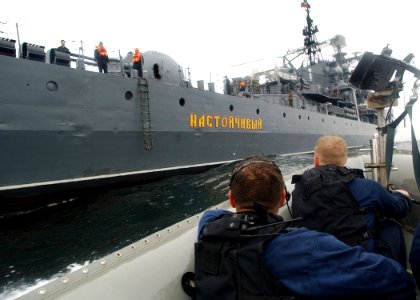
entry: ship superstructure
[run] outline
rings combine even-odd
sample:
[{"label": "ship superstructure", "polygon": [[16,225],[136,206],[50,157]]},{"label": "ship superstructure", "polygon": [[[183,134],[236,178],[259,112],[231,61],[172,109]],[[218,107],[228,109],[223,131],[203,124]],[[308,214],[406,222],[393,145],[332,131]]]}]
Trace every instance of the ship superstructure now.
[{"label": "ship superstructure", "polygon": [[[0,39],[0,139],[2,144],[0,148],[0,204],[7,208],[18,198],[129,181],[148,180],[184,172],[198,171],[255,154],[271,155],[312,151],[315,142],[322,134],[337,134],[343,136],[351,147],[366,145],[375,131],[376,113],[362,105],[367,95],[348,85],[349,70],[345,68],[347,62],[342,51],[342,39],[335,37],[335,44],[341,47],[334,62],[318,58],[318,44],[314,35],[317,30],[309,16],[309,6],[307,10],[307,25],[303,32],[305,37],[303,52],[309,56],[309,65],[296,69],[291,65],[264,71],[252,77],[233,79],[225,94],[216,93],[211,83],[206,91],[201,81],[196,89],[184,75],[183,69],[168,55],[155,51],[145,51],[144,78],[137,77],[137,72],[132,70],[130,53],[124,59],[110,59],[108,75],[86,70],[85,65],[95,65],[94,59],[79,53],[65,53],[52,49],[45,51],[45,47],[25,42],[16,47],[16,40]],[[265,83],[258,80],[261,75],[266,77]]]}]

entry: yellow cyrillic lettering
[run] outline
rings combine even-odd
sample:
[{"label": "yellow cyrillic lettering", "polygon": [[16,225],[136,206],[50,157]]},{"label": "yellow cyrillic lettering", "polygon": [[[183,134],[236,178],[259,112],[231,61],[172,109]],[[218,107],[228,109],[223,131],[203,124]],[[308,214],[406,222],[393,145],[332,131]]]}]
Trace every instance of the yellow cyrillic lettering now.
[{"label": "yellow cyrillic lettering", "polygon": [[246,119],[244,118],[240,118],[240,127],[241,129],[245,129],[246,127]]},{"label": "yellow cyrillic lettering", "polygon": [[247,118],[246,121],[246,129],[250,130],[251,128],[251,119]]},{"label": "yellow cyrillic lettering", "polygon": [[205,117],[203,114],[198,120],[198,127],[203,128],[205,127]]},{"label": "yellow cyrillic lettering", "polygon": [[222,122],[221,123],[223,128],[226,128],[228,125],[228,118],[227,117],[223,117],[222,120]]},{"label": "yellow cyrillic lettering", "polygon": [[194,128],[197,127],[197,114],[193,113],[190,113],[190,127]]},{"label": "yellow cyrillic lettering", "polygon": [[237,128],[240,128],[240,118],[239,117],[235,117],[234,119],[235,121],[235,125],[236,123]]},{"label": "yellow cyrillic lettering", "polygon": [[252,128],[254,130],[258,129],[257,128],[257,120],[256,119],[252,119],[251,129]]},{"label": "yellow cyrillic lettering", "polygon": [[229,128],[234,128],[234,117],[233,116],[229,116]]},{"label": "yellow cyrillic lettering", "polygon": [[211,128],[212,127],[213,127],[212,121],[213,117],[210,115],[209,114],[206,118],[206,123],[207,127]]},{"label": "yellow cyrillic lettering", "polygon": [[218,128],[220,127],[225,128],[229,128],[234,129],[234,128],[250,130],[262,130],[263,128],[262,119],[245,118],[239,117],[229,116],[209,115],[204,114],[199,116],[197,113],[190,113],[190,118],[189,122],[191,128],[214,128],[212,127]]},{"label": "yellow cyrillic lettering", "polygon": [[219,126],[219,124],[220,116],[213,116],[213,117],[215,121],[215,127],[218,128]]}]

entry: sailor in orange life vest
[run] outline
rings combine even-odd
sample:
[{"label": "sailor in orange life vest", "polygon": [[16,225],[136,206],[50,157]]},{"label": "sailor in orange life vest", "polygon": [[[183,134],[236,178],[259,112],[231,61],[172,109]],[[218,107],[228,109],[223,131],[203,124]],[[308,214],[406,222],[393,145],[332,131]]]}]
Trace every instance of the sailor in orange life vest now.
[{"label": "sailor in orange life vest", "polygon": [[245,81],[241,80],[240,83],[240,91],[245,91],[246,89],[246,85]]},{"label": "sailor in orange life vest", "polygon": [[133,55],[132,59],[133,65],[133,69],[137,69],[138,71],[138,77],[143,77],[142,64],[143,66],[144,60],[142,53],[139,50],[139,48],[135,48],[135,52]]},{"label": "sailor in orange life vest", "polygon": [[107,65],[109,60],[106,48],[104,47],[102,42],[101,41],[97,47],[96,45],[96,48],[94,52],[94,56],[95,60],[97,63],[99,72],[102,73],[108,73],[108,69]]}]

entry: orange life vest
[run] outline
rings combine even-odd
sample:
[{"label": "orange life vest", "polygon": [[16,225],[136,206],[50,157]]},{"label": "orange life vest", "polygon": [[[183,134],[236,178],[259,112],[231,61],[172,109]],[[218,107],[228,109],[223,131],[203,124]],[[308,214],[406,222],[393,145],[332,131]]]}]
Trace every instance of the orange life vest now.
[{"label": "orange life vest", "polygon": [[142,53],[140,52],[136,53],[134,53],[132,58],[132,62],[139,62],[141,61],[141,57]]},{"label": "orange life vest", "polygon": [[108,56],[107,52],[105,47],[96,46],[98,47],[97,48],[99,56]]}]

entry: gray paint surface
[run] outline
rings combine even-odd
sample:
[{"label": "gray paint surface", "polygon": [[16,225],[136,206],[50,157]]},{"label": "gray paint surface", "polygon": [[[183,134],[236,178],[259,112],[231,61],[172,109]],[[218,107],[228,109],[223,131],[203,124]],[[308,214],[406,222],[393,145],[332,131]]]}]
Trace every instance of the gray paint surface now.
[{"label": "gray paint surface", "polygon": [[[137,95],[138,78],[123,77],[119,74],[102,74],[0,55],[0,143],[0,191],[10,191],[23,185],[36,184],[41,186],[46,183],[106,175],[111,176],[129,172],[151,172],[164,168],[185,168],[192,165],[220,163],[240,159],[253,154],[270,155],[311,151],[317,138],[324,134],[338,134],[346,138],[349,146],[366,145],[375,132],[375,125],[319,113],[308,104],[306,110],[284,106],[284,95],[262,95],[252,98],[244,98],[205,91],[183,86],[184,78],[178,77],[177,64],[164,54],[154,53],[149,58],[149,64],[145,64],[145,76],[148,82],[152,147],[150,151],[145,151],[141,114],[140,99]],[[262,129],[222,127],[222,119],[228,120],[232,117],[253,120],[261,119]],[[206,122],[203,128],[190,127],[190,114],[205,118]],[[161,80],[155,79],[151,70],[154,60],[164,66]]]}]

